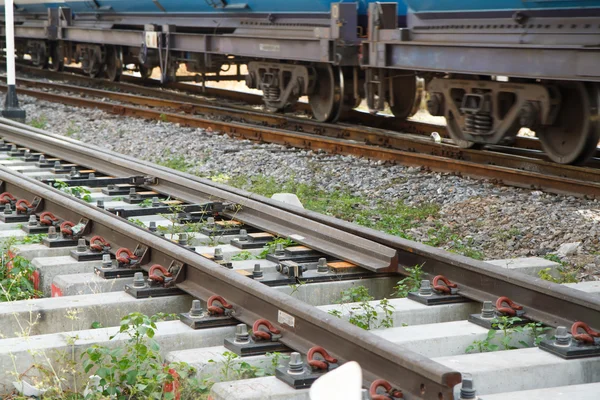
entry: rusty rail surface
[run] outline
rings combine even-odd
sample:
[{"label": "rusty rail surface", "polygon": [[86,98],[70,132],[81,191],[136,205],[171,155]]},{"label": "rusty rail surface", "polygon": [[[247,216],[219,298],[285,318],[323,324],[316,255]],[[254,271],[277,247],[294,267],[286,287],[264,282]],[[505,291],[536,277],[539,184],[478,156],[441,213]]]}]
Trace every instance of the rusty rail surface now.
[{"label": "rusty rail surface", "polygon": [[[107,174],[121,177],[132,176],[150,176],[157,179],[148,188],[185,200],[196,203],[212,199],[220,199],[227,202],[244,205],[241,213],[228,215],[238,220],[245,209],[249,224],[259,224],[269,231],[269,216],[264,220],[255,217],[261,211],[283,217],[276,220],[295,220],[312,229],[334,228],[337,234],[345,233],[368,241],[370,251],[378,251],[373,243],[380,245],[385,260],[391,260],[399,266],[397,272],[406,274],[403,267],[423,264],[424,271],[432,276],[442,274],[461,285],[461,292],[467,297],[478,301],[493,300],[506,295],[525,307],[526,315],[532,319],[554,326],[563,325],[569,326],[576,320],[586,321],[596,329],[600,329],[600,300],[597,296],[508,270],[500,270],[485,263],[353,224],[307,210],[287,205],[241,190],[233,188],[181,172],[106,150],[99,153],[97,147],[0,118],[0,135],[18,144],[38,149],[71,162],[86,166]],[[347,241],[346,248],[360,252],[365,246]],[[288,235],[291,230],[287,226],[287,231],[282,230],[282,235]],[[339,250],[343,251],[344,244],[340,243]],[[327,248],[326,252],[330,252],[335,248]],[[249,211],[254,206],[258,211]],[[387,267],[380,271],[390,271]],[[302,218],[297,220],[291,216]]]},{"label": "rusty rail surface", "polygon": [[[94,100],[29,89],[19,88],[18,92],[42,99],[80,107],[96,108],[120,115],[172,122],[195,127],[216,129],[233,137],[262,141],[313,150],[322,150],[336,154],[352,155],[414,166],[420,166],[436,171],[453,173],[480,178],[490,179],[494,182],[526,188],[544,190],[549,192],[591,197],[600,197],[600,169],[561,165],[537,159],[490,151],[460,149],[454,146],[399,134],[378,131],[372,128],[360,128],[342,125],[331,125],[299,120],[293,131],[239,122],[233,122],[169,112],[159,109],[143,108]],[[145,105],[181,108],[189,111],[200,110],[233,114],[233,110],[142,97],[93,89],[73,87],[74,91]],[[261,114],[261,117],[273,122],[284,117]],[[241,110],[240,119],[250,118],[253,113]],[[316,134],[300,132],[311,128]]]},{"label": "rusty rail surface", "polygon": [[183,266],[175,278],[176,286],[195,297],[206,301],[210,296],[218,294],[226,297],[228,302],[234,306],[235,318],[249,325],[261,317],[275,322],[282,311],[295,321],[292,325],[278,324],[283,334],[281,342],[295,350],[305,353],[316,344],[326,347],[334,356],[344,361],[358,361],[364,370],[364,381],[368,383],[379,378],[386,379],[404,391],[418,398],[435,400],[441,394],[447,399],[453,399],[452,388],[461,381],[461,374],[425,357],[395,345],[357,327],[255,281],[223,267],[194,252],[165,239],[159,239],[153,234],[107,212],[65,194],[47,185],[0,166],[0,186],[2,191],[11,192],[16,198],[41,200],[39,212],[48,211],[63,220],[86,222],[85,236],[100,235],[120,247],[134,248],[141,243],[151,249],[145,260],[145,267],[156,264],[169,265],[173,262]]}]

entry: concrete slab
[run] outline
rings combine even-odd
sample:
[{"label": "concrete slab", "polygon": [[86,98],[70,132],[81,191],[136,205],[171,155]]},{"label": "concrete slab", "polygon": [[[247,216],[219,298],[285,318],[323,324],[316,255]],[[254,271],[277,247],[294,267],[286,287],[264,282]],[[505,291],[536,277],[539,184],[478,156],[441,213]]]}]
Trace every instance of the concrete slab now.
[{"label": "concrete slab", "polygon": [[389,296],[397,282],[397,278],[368,278],[368,279],[341,281],[335,281],[319,283],[313,283],[305,285],[300,285],[293,287],[288,285],[275,287],[273,289],[291,296],[294,298],[314,306],[324,306],[334,304],[340,300],[340,292],[358,286],[365,286],[373,297],[378,298],[383,298]]},{"label": "concrete slab", "polygon": [[600,281],[587,281],[585,282],[573,283],[569,283],[563,285],[586,292],[600,295]]},{"label": "concrete slab", "polygon": [[93,273],[84,273],[63,275],[59,275],[55,277],[52,283],[53,297],[58,290],[62,296],[68,296],[99,293],[105,293],[123,291],[126,284],[132,283],[132,278],[105,279]]},{"label": "concrete slab", "polygon": [[20,229],[14,229],[12,230],[0,230],[0,240],[6,238],[13,238],[13,237],[17,238],[21,238],[27,236],[27,233]]},{"label": "concrete slab", "polygon": [[[427,357],[437,357],[461,355],[465,354],[467,348],[475,341],[484,340],[487,336],[489,330],[467,321],[463,321],[458,321],[401,327],[379,330],[372,330],[371,332],[379,337],[390,341],[412,351],[419,353]],[[517,346],[520,340],[532,345],[534,340],[525,332],[512,334],[512,344]],[[495,338],[491,343],[500,345],[500,340],[503,336],[500,330]]]},{"label": "concrete slab", "polygon": [[[450,304],[435,306],[427,306],[408,299],[390,299],[388,303],[394,307],[393,314],[393,326],[396,327],[439,323],[444,322],[466,320],[469,315],[480,311],[481,305],[475,302]],[[318,308],[326,312],[333,310],[337,310],[341,312],[344,319],[349,319],[351,312],[360,313],[361,309],[353,310],[351,309],[358,307],[359,303],[348,303],[343,305],[331,305],[319,306]],[[376,309],[381,319],[382,313],[379,301],[373,301],[369,304]]]},{"label": "concrete slab", "polygon": [[[197,369],[196,377],[200,379],[209,379],[214,382],[219,382],[237,380],[241,379],[238,373],[241,362],[247,363],[254,367],[262,368],[267,375],[274,375],[276,366],[273,363],[278,361],[271,356],[262,355],[245,357],[229,358],[225,355],[231,351],[222,346],[216,346],[212,347],[200,348],[170,352],[167,356],[167,362],[185,362]],[[283,361],[283,356],[280,360]]]},{"label": "concrete slab", "polygon": [[532,276],[538,277],[539,271],[549,268],[552,275],[558,276],[558,267],[561,267],[558,263],[538,257],[526,257],[524,258],[505,259],[497,260],[486,260],[485,262],[504,268],[520,272]]},{"label": "concrete slab", "polygon": [[[119,327],[113,327],[80,331],[76,331],[53,334],[14,338],[0,340],[0,385],[10,385],[14,379],[14,375],[28,371],[27,376],[33,378],[38,370],[29,368],[34,364],[48,368],[50,361],[55,371],[62,371],[60,361],[56,361],[58,355],[66,356],[73,365],[82,367],[81,354],[90,346],[96,344],[114,348],[122,346],[130,337],[125,334],[118,334]],[[158,322],[154,339],[160,345],[163,356],[172,351],[207,346],[215,346],[222,342],[224,337],[233,335],[235,331],[235,326],[200,330],[195,330],[179,321]],[[71,380],[72,375],[65,373],[60,376],[67,381]],[[112,335],[117,336],[110,341]]]},{"label": "concrete slab", "polygon": [[114,292],[109,295],[99,294],[46,298],[2,303],[0,310],[0,337],[7,338],[21,336],[38,335],[82,329],[89,329],[94,322],[98,322],[106,327],[118,325],[122,317],[132,312],[140,312],[147,315],[154,315],[161,312],[168,313],[176,313],[187,312],[191,307],[192,297],[184,295],[142,299],[136,299],[124,292]]},{"label": "concrete slab", "polygon": [[101,266],[101,261],[86,261],[78,262],[70,256],[60,256],[56,257],[37,257],[32,260],[32,264],[39,272],[39,290],[41,290],[46,297],[51,296],[51,286],[53,281],[56,276],[60,275],[76,273],[83,273],[93,271],[95,266]]},{"label": "concrete slab", "polygon": [[[481,400],[547,400],[596,400],[600,398],[600,383],[592,383],[590,384],[576,385],[556,387],[549,388],[514,392],[491,395],[486,395],[478,398]],[[473,383],[477,386],[477,381]]]},{"label": "concrete slab", "polygon": [[254,399],[259,400],[309,400],[309,389],[296,390],[274,377],[265,377],[252,379],[218,383],[213,386],[211,390],[211,398],[214,400],[249,400]]},{"label": "concrete slab", "polygon": [[42,244],[25,244],[23,245],[18,245],[14,246],[15,251],[16,249],[16,254],[20,255],[27,259],[31,260],[38,257],[48,257],[69,256],[71,250],[77,247],[50,248]]},{"label": "concrete slab", "polygon": [[20,226],[24,223],[9,223],[1,222],[0,220],[0,231],[20,230]]},{"label": "concrete slab", "polygon": [[459,372],[472,374],[477,391],[479,395],[547,388],[552,387],[592,383],[600,381],[600,357],[571,360],[565,360],[537,348],[523,349],[445,357],[433,358],[433,360]]}]

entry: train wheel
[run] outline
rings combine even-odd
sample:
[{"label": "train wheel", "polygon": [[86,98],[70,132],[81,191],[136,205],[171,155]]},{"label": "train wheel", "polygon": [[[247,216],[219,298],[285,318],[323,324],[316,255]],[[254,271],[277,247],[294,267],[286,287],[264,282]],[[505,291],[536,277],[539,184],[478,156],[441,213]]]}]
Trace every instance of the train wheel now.
[{"label": "train wheel", "polygon": [[333,68],[329,63],[315,67],[317,80],[314,93],[309,96],[309,103],[315,119],[321,122],[335,122],[339,117],[341,112],[343,100],[343,74],[340,68]]},{"label": "train wheel", "polygon": [[109,81],[115,82],[120,80],[123,70],[122,57],[120,48],[115,46],[108,46],[106,54],[106,75]]},{"label": "train wheel", "polygon": [[576,82],[560,82],[557,87],[560,93],[561,103],[554,125],[546,126],[536,129],[536,133],[547,156],[554,162],[564,164],[583,163],[595,153],[600,137],[600,122],[599,99],[600,93],[598,85],[594,84],[588,85]]},{"label": "train wheel", "polygon": [[[388,103],[390,108],[395,117],[405,119],[415,114],[419,109],[424,91],[424,84],[423,80],[417,78],[416,75],[411,73],[411,74],[402,75],[391,77],[393,79],[392,86],[393,93],[388,94]],[[393,106],[391,103],[390,98],[393,94]]]},{"label": "train wheel", "polygon": [[48,69],[55,72],[62,71],[64,68],[64,56],[62,46],[58,44],[52,44],[50,50],[50,62],[48,65]]}]

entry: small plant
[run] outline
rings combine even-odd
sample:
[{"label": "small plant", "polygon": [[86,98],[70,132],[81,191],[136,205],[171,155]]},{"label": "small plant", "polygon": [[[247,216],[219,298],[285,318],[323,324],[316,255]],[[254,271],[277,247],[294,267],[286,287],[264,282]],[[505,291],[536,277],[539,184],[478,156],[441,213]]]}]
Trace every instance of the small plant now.
[{"label": "small plant", "polygon": [[257,258],[250,252],[245,250],[231,257],[231,260],[236,261],[252,260]]},{"label": "small plant", "polygon": [[185,172],[191,168],[193,164],[186,161],[185,157],[178,155],[174,155],[168,158],[163,158],[157,161],[158,164],[166,167],[180,171]]},{"label": "small plant", "polygon": [[231,178],[227,174],[219,173],[219,174],[211,176],[209,178],[211,181],[219,183],[228,183]]},{"label": "small plant", "polygon": [[522,319],[518,317],[499,316],[492,321],[492,327],[498,329],[502,331],[503,335],[500,342],[504,350],[510,350],[518,348],[511,344],[513,339],[513,334],[519,332],[523,332],[523,326],[515,326],[515,324],[522,321]]},{"label": "small plant", "polygon": [[139,207],[146,208],[151,207],[153,203],[151,198],[147,198],[141,201],[141,202],[137,204]]},{"label": "small plant", "polygon": [[66,131],[65,136],[70,137],[72,137],[79,133],[79,129],[74,125],[72,121],[71,121],[68,126]]},{"label": "small plant", "polygon": [[46,234],[29,234],[24,237],[18,239],[17,243],[20,244],[35,244],[42,243],[43,239],[48,235]]},{"label": "small plant", "polygon": [[[166,390],[169,386],[173,387],[175,379],[179,381],[180,390],[184,390],[190,394],[188,398],[196,398],[207,391],[206,385],[201,384],[193,377],[195,370],[186,363],[177,363],[165,364],[160,353],[160,346],[153,338],[157,328],[156,323],[159,317],[155,316],[150,317],[139,313],[132,313],[121,319],[119,335],[125,335],[129,338],[124,344],[115,348],[96,345],[90,347],[82,354],[84,373],[91,373],[98,377],[97,392],[89,395],[85,399],[102,399],[107,397],[122,399],[173,399],[176,395],[171,391]],[[114,339],[116,335],[109,339]]]},{"label": "small plant", "polygon": [[495,339],[497,331],[493,329],[490,329],[487,334],[486,338],[483,340],[476,340],[470,345],[466,348],[465,353],[473,353],[476,349],[478,353],[488,352],[492,352],[498,350],[499,346],[496,344],[492,344],[491,341]]},{"label": "small plant", "polygon": [[133,223],[133,224],[143,228],[146,228],[146,226],[144,222],[136,218],[131,218],[130,217],[129,222]]},{"label": "small plant", "polygon": [[0,302],[23,300],[42,296],[42,293],[34,288],[32,281],[36,269],[31,265],[30,261],[20,256],[12,256],[8,246],[2,253],[2,258],[0,268]]},{"label": "small plant", "polygon": [[159,117],[160,121],[165,122],[169,121],[168,120],[168,118],[166,114],[162,113],[161,113]]},{"label": "small plant", "polygon": [[92,202],[91,192],[87,189],[80,186],[70,186],[65,182],[61,180],[54,180],[53,186],[57,189],[65,193],[69,194],[73,196],[81,199],[87,202]]},{"label": "small plant", "polygon": [[284,249],[291,246],[295,246],[296,244],[292,239],[286,238],[277,238],[272,241],[266,244],[261,252],[258,257],[260,259],[265,259],[268,254],[274,253],[276,249],[278,244],[282,244]]},{"label": "small plant", "polygon": [[41,129],[45,129],[47,126],[48,121],[45,115],[41,115],[38,117],[34,118],[30,121],[30,125],[35,128]]},{"label": "small plant", "polygon": [[407,297],[408,293],[416,291],[420,288],[421,281],[425,272],[422,270],[423,265],[416,265],[413,267],[405,267],[405,271],[410,275],[397,282],[397,286],[394,287],[395,292],[391,295],[399,298],[403,298]]},{"label": "small plant", "polygon": [[[226,381],[248,379],[265,376],[266,374],[264,369],[252,365],[240,358],[240,355],[227,351],[223,353],[224,360],[220,371],[222,380]],[[216,362],[213,360],[209,360],[209,362]]]},{"label": "small plant", "polygon": [[578,283],[577,274],[575,270],[570,272],[566,271],[565,266],[561,266],[557,268],[558,273],[559,277],[553,276],[551,272],[551,268],[547,268],[543,269],[538,272],[538,277],[544,280],[560,284],[569,283]]},{"label": "small plant", "polygon": [[[546,339],[547,332],[551,330],[551,328],[543,325],[541,322],[531,322],[526,324],[524,328],[528,332],[529,336],[533,339],[533,343],[535,347],[538,347],[541,342]],[[522,341],[518,342],[525,347],[529,347],[528,343]]]},{"label": "small plant", "polygon": [[[350,308],[349,322],[363,329],[368,330],[382,328],[389,328],[393,327],[393,312],[394,308],[386,298],[382,299],[375,307],[370,302],[374,299],[369,293],[367,288],[363,286],[352,287],[341,292],[341,297],[337,304],[345,304],[354,303]],[[339,310],[330,310],[329,314],[339,318],[344,314]],[[382,316],[379,316],[378,308],[382,310]]]}]

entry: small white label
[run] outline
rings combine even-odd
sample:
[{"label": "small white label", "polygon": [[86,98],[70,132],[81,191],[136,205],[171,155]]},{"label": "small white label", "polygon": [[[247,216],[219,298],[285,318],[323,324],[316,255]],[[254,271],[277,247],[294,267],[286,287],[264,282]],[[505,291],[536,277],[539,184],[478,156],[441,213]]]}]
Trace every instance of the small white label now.
[{"label": "small white label", "polygon": [[301,241],[305,239],[306,238],[300,235],[294,234],[289,236],[290,238],[295,240],[297,241]]},{"label": "small white label", "polygon": [[260,51],[269,52],[279,52],[280,50],[280,46],[275,44],[259,44],[259,47]]},{"label": "small white label", "polygon": [[291,315],[284,312],[280,310],[278,310],[278,323],[287,325],[291,327],[295,327],[295,318]]},{"label": "small white label", "polygon": [[158,32],[145,32],[145,43],[147,48],[158,48]]}]

